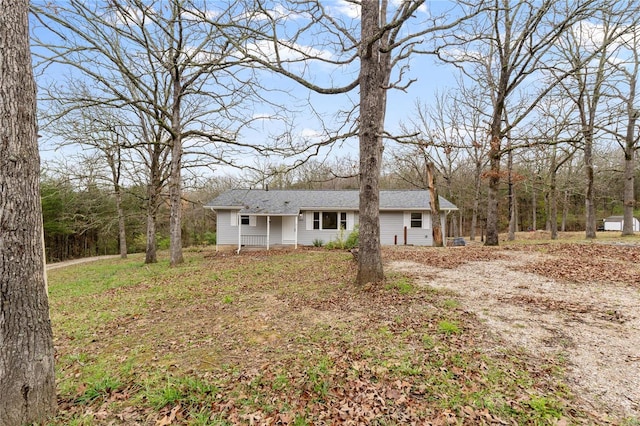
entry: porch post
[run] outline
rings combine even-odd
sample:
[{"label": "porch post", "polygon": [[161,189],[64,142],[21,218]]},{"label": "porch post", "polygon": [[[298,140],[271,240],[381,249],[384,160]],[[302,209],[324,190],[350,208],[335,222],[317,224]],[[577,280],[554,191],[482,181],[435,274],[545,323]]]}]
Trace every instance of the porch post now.
[{"label": "porch post", "polygon": [[269,250],[270,231],[270,217],[271,216],[267,215],[267,234],[266,249]]},{"label": "porch post", "polygon": [[294,237],[295,235],[294,249],[297,249],[298,243],[298,224],[299,218],[300,217],[296,216],[294,222]]},{"label": "porch post", "polygon": [[237,252],[239,253],[241,250],[241,226],[242,226],[240,218],[240,212],[237,212],[236,216],[236,220],[238,228],[238,247]]}]

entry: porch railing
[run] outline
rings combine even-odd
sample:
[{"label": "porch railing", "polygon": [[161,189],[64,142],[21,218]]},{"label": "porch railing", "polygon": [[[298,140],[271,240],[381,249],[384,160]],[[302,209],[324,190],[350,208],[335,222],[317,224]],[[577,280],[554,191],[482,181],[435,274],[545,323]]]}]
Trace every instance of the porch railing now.
[{"label": "porch railing", "polygon": [[241,245],[244,246],[267,246],[267,235],[241,235]]}]

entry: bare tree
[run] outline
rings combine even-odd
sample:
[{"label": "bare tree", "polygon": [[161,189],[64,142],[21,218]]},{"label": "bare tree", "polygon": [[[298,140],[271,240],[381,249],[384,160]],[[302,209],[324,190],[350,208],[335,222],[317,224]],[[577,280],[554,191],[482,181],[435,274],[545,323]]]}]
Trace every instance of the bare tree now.
[{"label": "bare tree", "polygon": [[637,94],[638,77],[640,73],[640,31],[635,22],[630,22],[631,30],[625,35],[619,39],[618,56],[611,65],[615,68],[616,74],[608,84],[611,88],[613,98],[618,100],[619,104],[609,110],[618,116],[611,117],[610,121],[616,124],[605,126],[605,131],[613,135],[624,152],[624,192],[623,199],[624,217],[622,233],[623,236],[634,234],[633,221],[636,203],[635,196],[635,180],[636,152],[640,147],[640,133],[638,123],[640,116]]},{"label": "bare tree", "polygon": [[[288,3],[275,10],[261,0],[248,1],[244,11],[254,11],[238,24],[245,26],[245,36],[238,38],[234,32],[228,39],[248,61],[285,76],[313,92],[324,94],[347,93],[360,86],[358,130],[360,154],[360,249],[357,284],[382,281],[383,273],[380,244],[379,215],[379,183],[381,168],[387,93],[390,88],[405,88],[411,82],[404,79],[405,68],[400,65],[398,80],[391,82],[392,70],[412,55],[424,38],[440,30],[453,27],[457,21],[434,16],[415,26],[409,25],[424,0],[405,1],[392,11],[387,0],[352,2],[360,17],[359,23],[335,16],[325,2],[310,0]],[[358,75],[354,79],[344,82],[326,81],[325,85],[315,82],[309,75],[309,68],[318,63],[330,64],[337,72]],[[352,113],[347,111],[342,114],[347,124]],[[300,44],[302,40],[312,40],[312,46]],[[331,78],[335,73],[327,73]]]},{"label": "bare tree", "polygon": [[43,422],[56,411],[53,338],[50,320],[45,267],[42,214],[39,183],[40,171],[36,119],[36,92],[31,63],[28,24],[28,0],[16,1],[0,0],[0,143],[0,236],[0,295],[0,390],[0,425],[13,426]]},{"label": "bare tree", "polygon": [[596,238],[595,185],[593,154],[597,131],[603,127],[601,110],[603,98],[607,91],[606,79],[615,70],[611,65],[612,59],[616,54],[616,47],[622,37],[636,24],[628,19],[630,15],[637,23],[638,5],[634,2],[614,2],[610,4],[605,4],[594,13],[591,20],[580,21],[560,39],[560,52],[564,57],[566,68],[574,70],[562,84],[566,95],[575,103],[581,128],[585,170],[585,207],[586,213],[585,234],[586,238]]},{"label": "bare tree", "polygon": [[[489,122],[490,147],[489,151],[490,169],[488,176],[487,232],[486,245],[498,245],[498,192],[502,174],[500,170],[503,151],[502,143],[508,132],[520,124],[546,94],[558,83],[558,78],[538,88],[535,93],[525,94],[532,97],[528,102],[528,107],[521,110],[518,116],[513,116],[505,108],[507,100],[519,95],[518,89],[527,81],[542,75],[550,69],[550,65],[544,61],[545,56],[553,49],[558,38],[575,22],[588,15],[593,1],[580,1],[563,11],[555,0],[533,1],[491,0],[484,3],[491,6],[488,11],[470,23],[467,29],[456,34],[452,41],[458,48],[450,45],[440,51],[441,59],[459,66],[467,77],[491,90],[492,106]],[[505,124],[505,115],[509,116],[509,126]]]},{"label": "bare tree", "polygon": [[88,105],[83,108],[75,108],[67,113],[63,113],[60,118],[47,127],[49,134],[59,141],[57,146],[62,147],[70,145],[82,146],[83,150],[78,154],[88,162],[92,161],[105,166],[104,179],[112,186],[115,199],[115,206],[118,224],[119,248],[121,258],[127,258],[127,245],[124,210],[122,206],[122,188],[124,160],[123,151],[130,145],[127,141],[127,131],[128,123],[124,123],[117,110],[110,109],[99,105]]},{"label": "bare tree", "polygon": [[[211,162],[233,162],[231,156],[240,149],[260,151],[264,148],[259,143],[241,143],[237,138],[239,130],[248,122],[247,113],[239,106],[253,89],[249,84],[252,78],[239,72],[241,62],[232,45],[216,33],[216,27],[206,24],[198,15],[214,16],[218,25],[230,25],[234,18],[224,9],[208,10],[205,3],[198,4],[197,11],[191,2],[181,0],[161,1],[123,0],[111,1],[106,8],[97,3],[73,0],[62,4],[33,5],[32,9],[43,27],[50,30],[45,38],[34,38],[43,65],[56,62],[75,69],[81,79],[93,81],[96,88],[87,101],[108,106],[132,108],[146,122],[160,127],[169,138],[157,142],[167,144],[171,152],[169,186],[170,212],[170,262],[172,266],[182,262],[181,214],[182,210],[182,172],[184,159],[206,154]],[[60,101],[74,99],[63,95],[60,88],[49,99]]]}]

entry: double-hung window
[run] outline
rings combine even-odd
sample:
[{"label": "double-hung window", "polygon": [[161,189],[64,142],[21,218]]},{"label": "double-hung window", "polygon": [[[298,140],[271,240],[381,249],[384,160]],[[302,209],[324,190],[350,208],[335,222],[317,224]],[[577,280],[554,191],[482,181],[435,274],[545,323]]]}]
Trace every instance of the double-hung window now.
[{"label": "double-hung window", "polygon": [[422,213],[420,212],[411,212],[410,220],[410,224],[411,228],[422,228]]}]

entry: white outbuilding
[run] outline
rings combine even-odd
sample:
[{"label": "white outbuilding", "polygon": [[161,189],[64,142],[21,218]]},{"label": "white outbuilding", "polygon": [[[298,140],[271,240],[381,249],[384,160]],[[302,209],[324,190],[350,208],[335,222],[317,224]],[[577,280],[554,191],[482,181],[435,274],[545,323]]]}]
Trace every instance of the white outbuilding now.
[{"label": "white outbuilding", "polygon": [[[622,216],[611,216],[603,219],[604,223],[604,231],[623,231],[624,217]],[[634,217],[633,220],[633,232],[640,232],[640,221]]]}]

